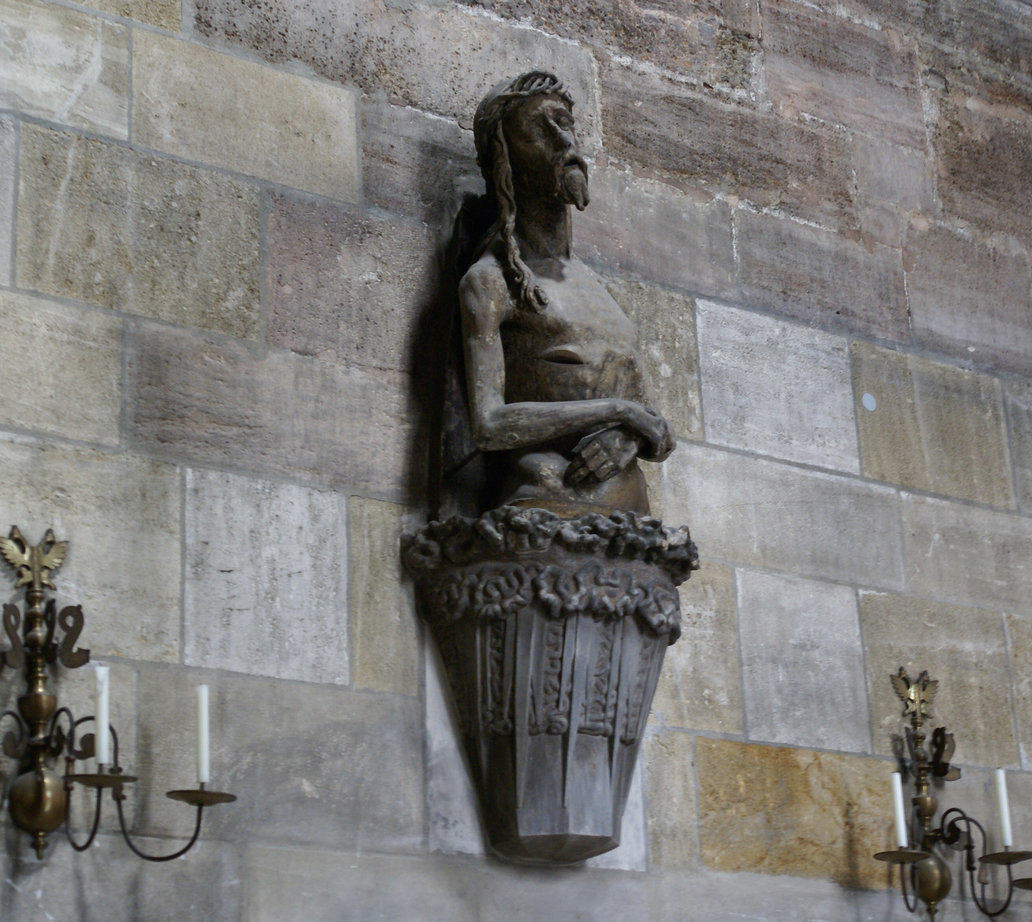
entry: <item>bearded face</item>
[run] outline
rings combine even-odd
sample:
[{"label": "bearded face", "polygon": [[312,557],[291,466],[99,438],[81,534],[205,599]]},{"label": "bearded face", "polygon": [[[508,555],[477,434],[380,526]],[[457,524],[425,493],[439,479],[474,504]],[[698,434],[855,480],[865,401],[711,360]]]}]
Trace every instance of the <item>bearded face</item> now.
[{"label": "bearded face", "polygon": [[543,94],[528,99],[517,106],[506,116],[504,128],[517,198],[551,198],[583,210],[589,202],[587,163],[579,152],[572,113],[568,105],[558,96]]}]

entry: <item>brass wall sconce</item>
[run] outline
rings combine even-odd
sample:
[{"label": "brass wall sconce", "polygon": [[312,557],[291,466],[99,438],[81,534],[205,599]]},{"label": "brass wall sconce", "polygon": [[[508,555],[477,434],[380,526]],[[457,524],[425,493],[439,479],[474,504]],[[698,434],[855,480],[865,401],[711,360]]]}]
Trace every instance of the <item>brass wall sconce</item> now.
[{"label": "brass wall sconce", "polygon": [[[0,653],[0,670],[24,668],[27,688],[17,703],[20,714],[6,709],[0,719],[11,718],[17,726],[3,736],[2,751],[20,764],[17,776],[7,791],[13,824],[31,835],[37,858],[42,858],[48,835],[63,825],[74,850],[83,851],[91,845],[99,829],[103,790],[110,790],[117,811],[121,833],[132,852],[147,861],[168,861],[187,853],[199,837],[204,807],[235,801],[232,794],[207,789],[207,686],[202,686],[203,709],[199,707],[199,781],[197,789],[168,791],[167,797],[197,807],[194,832],[185,846],[167,855],[149,855],[140,850],[129,837],[124,814],[125,786],[139,779],[124,772],[120,764],[117,731],[107,723],[107,672],[98,670],[98,714],[75,718],[68,707],[58,707],[58,697],[48,689],[48,667],[80,668],[90,661],[90,650],[75,647],[85,622],[81,606],[66,606],[58,612],[53,598],[47,599],[45,589],[54,590],[53,575],[67,554],[68,541],[58,542],[49,528],[39,545],[29,546],[17,527],[12,527],[9,538],[0,538],[0,554],[17,572],[16,588],[25,586],[25,619],[16,604],[3,605],[3,625],[10,647]],[[91,829],[85,840],[77,843],[70,830],[68,806],[71,794],[76,784],[96,791]],[[74,771],[75,762],[97,757],[97,770],[92,773]],[[79,726],[90,721],[96,726],[93,733],[78,734]],[[51,767],[62,755],[66,763],[63,776]],[[59,628],[62,635],[60,643],[54,638]]]},{"label": "brass wall sconce", "polygon": [[[900,755],[904,773],[913,779],[912,811],[909,818],[905,815],[901,773],[892,775],[896,819],[895,823],[898,848],[874,855],[877,860],[899,865],[903,898],[909,912],[917,912],[920,901],[925,904],[929,919],[935,919],[939,905],[949,894],[952,884],[950,868],[940,853],[947,847],[963,853],[964,870],[967,874],[970,894],[978,910],[987,917],[999,916],[1009,908],[1015,889],[1032,890],[1032,877],[1014,879],[1012,865],[1032,859],[1032,850],[1013,850],[1004,772],[1000,769],[996,774],[1001,817],[1003,850],[986,854],[987,834],[984,826],[960,808],[952,807],[942,812],[937,825],[932,826],[938,807],[938,800],[930,791],[932,778],[950,781],[960,778],[960,769],[949,764],[955,749],[954,737],[943,726],[933,730],[928,748],[924,726],[939,684],[923,671],[914,683],[902,667],[899,673],[890,677],[895,692],[904,704],[904,717],[910,716],[910,725],[905,731],[907,752]],[[1006,871],[1008,887],[1006,898],[992,909],[987,895],[991,866],[1003,866]],[[916,847],[909,844],[916,825]],[[976,832],[980,839],[979,853],[976,859]]]}]

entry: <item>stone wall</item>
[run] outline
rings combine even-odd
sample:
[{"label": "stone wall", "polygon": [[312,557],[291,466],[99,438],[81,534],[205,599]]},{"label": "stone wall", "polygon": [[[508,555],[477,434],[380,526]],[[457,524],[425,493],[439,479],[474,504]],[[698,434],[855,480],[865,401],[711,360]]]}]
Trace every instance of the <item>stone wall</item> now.
[{"label": "stone wall", "polygon": [[[903,919],[891,877],[869,854],[890,844],[888,781],[898,710],[886,678],[900,663],[942,678],[937,714],[956,731],[964,778],[945,794],[998,827],[988,785],[993,766],[1008,767],[1019,845],[1032,843],[1032,11],[1021,0],[729,0],[436,2],[432,0],[3,0],[0,9],[0,528],[18,522],[34,541],[51,524],[74,548],[58,579],[61,599],[84,604],[93,659],[110,664],[125,764],[142,776],[130,803],[131,826],[151,850],[167,849],[190,829],[190,812],[161,795],[193,782],[193,685],[212,685],[213,782],[241,799],[212,813],[199,848],[172,866],[142,866],[106,828],[84,856],[59,843],[40,865],[8,826],[0,909],[2,919],[176,920]],[[399,529],[418,514],[422,493],[420,372],[436,249],[459,190],[477,186],[469,116],[491,83],[533,66],[557,70],[572,88],[592,170],[593,206],[575,221],[575,248],[608,279],[639,327],[658,399],[681,443],[652,490],[667,521],[691,524],[704,564],[682,594],[687,633],[668,656],[618,851],[576,871],[525,871],[487,861],[433,654],[418,628],[396,559]],[[60,693],[81,711],[90,707],[91,675],[63,675]],[[951,905],[942,919],[973,918]]]}]

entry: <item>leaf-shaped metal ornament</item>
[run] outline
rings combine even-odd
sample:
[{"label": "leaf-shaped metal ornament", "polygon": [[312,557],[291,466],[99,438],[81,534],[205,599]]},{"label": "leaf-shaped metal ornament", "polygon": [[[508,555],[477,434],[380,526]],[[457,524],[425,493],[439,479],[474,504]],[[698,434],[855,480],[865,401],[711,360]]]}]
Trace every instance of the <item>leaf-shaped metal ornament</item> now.
[{"label": "leaf-shaped metal ornament", "polygon": [[12,604],[4,604],[2,616],[4,631],[10,643],[10,649],[3,651],[2,658],[2,665],[15,670],[22,668],[24,662],[24,654],[22,638],[20,634],[21,614],[17,606]]},{"label": "leaf-shaped metal ornament", "polygon": [[84,623],[84,618],[81,607],[77,605],[64,607],[57,618],[64,633],[58,654],[61,664],[70,669],[79,668],[90,661],[90,649],[74,647],[83,629]]},{"label": "leaf-shaped metal ornament", "polygon": [[18,577],[16,587],[28,584],[31,580],[30,554],[28,545],[17,526],[12,526],[8,538],[0,538],[0,554],[9,565],[16,570]]}]

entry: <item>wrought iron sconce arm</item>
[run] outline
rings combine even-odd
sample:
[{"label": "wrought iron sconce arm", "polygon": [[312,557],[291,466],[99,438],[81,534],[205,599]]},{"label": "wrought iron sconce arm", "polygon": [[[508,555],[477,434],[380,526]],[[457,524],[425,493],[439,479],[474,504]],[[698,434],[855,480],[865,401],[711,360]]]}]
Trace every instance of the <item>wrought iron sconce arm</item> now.
[{"label": "wrought iron sconce arm", "polygon": [[[900,760],[905,774],[913,779],[914,795],[911,800],[911,812],[897,833],[908,844],[874,855],[877,860],[899,865],[902,894],[908,912],[917,912],[922,901],[931,920],[937,916],[939,906],[951,890],[952,880],[948,864],[938,852],[945,846],[964,853],[963,871],[967,874],[971,898],[979,912],[990,918],[1002,915],[1011,905],[1015,889],[1032,890],[1032,878],[1014,878],[1011,866],[1032,859],[1032,851],[1013,850],[1007,845],[1000,851],[987,854],[988,836],[983,824],[959,807],[950,807],[942,813],[937,826],[933,824],[939,801],[931,792],[931,779],[954,780],[960,778],[960,769],[950,764],[955,747],[953,736],[940,726],[933,731],[929,749],[924,727],[939,684],[924,672],[913,683],[902,667],[897,675],[891,676],[894,689],[905,705],[904,716],[910,716],[910,726],[906,728],[907,753],[902,754]],[[1007,877],[1007,893],[1001,904],[992,908],[988,892],[991,866],[1004,866]],[[919,847],[911,846],[915,824],[919,827]],[[975,831],[980,835],[980,847],[976,858]],[[897,801],[899,814],[904,812],[903,805]]]},{"label": "wrought iron sconce arm", "polygon": [[[58,613],[53,599],[46,599],[45,589],[54,589],[52,575],[66,558],[68,542],[57,542],[51,529],[37,546],[29,545],[15,526],[7,538],[0,538],[0,554],[17,572],[16,587],[25,586],[25,617],[16,605],[4,604],[2,615],[3,627],[10,647],[0,652],[0,669],[24,669],[27,689],[17,702],[18,711],[5,710],[0,719],[11,718],[16,727],[3,735],[2,752],[19,763],[19,770],[8,792],[10,814],[16,826],[30,834],[37,857],[42,858],[48,835],[62,826],[73,850],[84,851],[92,845],[99,830],[104,790],[110,790],[116,807],[121,833],[131,851],[142,859],[155,862],[171,861],[192,849],[200,834],[204,808],[234,801],[235,795],[206,789],[202,781],[196,789],[167,791],[167,797],[196,807],[196,819],[192,836],[184,846],[167,855],[148,855],[132,841],[124,813],[125,787],[139,779],[122,771],[117,730],[108,723],[112,760],[93,773],[74,772],[75,763],[92,758],[96,753],[95,733],[85,733],[77,742],[77,731],[81,724],[98,721],[95,714],[76,719],[68,706],[58,707],[57,696],[49,690],[49,667],[79,668],[90,661],[90,650],[75,647],[85,622],[80,606],[67,606]],[[77,842],[71,831],[69,803],[76,784],[95,791],[95,801],[89,833],[84,841]],[[53,762],[62,756],[66,762],[63,777],[52,768]],[[62,635],[59,643],[54,637],[59,627]]]}]

